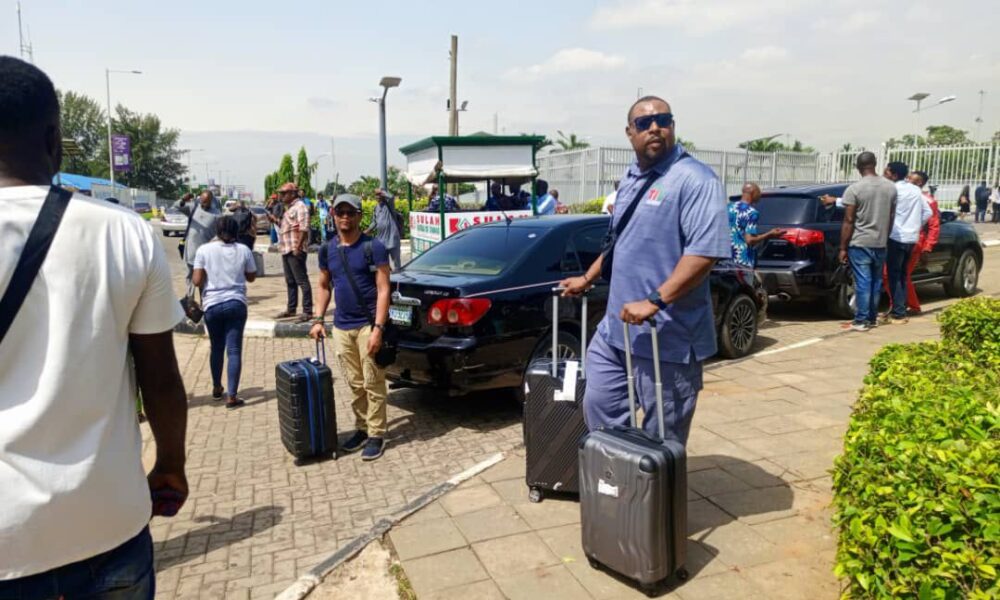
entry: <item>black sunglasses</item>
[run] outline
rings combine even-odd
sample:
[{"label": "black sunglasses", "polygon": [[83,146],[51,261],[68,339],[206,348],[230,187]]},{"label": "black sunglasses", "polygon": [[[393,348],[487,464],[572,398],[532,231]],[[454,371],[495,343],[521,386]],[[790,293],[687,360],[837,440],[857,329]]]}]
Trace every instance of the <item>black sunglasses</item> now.
[{"label": "black sunglasses", "polygon": [[662,129],[669,128],[673,123],[673,115],[670,113],[659,113],[657,114],[640,116],[634,119],[633,123],[636,130],[640,132],[650,129],[653,123],[656,123],[658,127]]}]

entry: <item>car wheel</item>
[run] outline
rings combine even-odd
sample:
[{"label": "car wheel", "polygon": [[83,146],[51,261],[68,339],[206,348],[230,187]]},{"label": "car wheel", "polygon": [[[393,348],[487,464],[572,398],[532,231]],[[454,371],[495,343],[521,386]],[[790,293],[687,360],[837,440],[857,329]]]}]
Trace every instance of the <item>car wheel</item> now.
[{"label": "car wheel", "polygon": [[728,306],[723,317],[720,333],[720,343],[721,353],[724,357],[732,359],[745,356],[752,350],[757,334],[757,307],[753,300],[745,294],[738,294]]},{"label": "car wheel", "polygon": [[[581,342],[577,337],[567,332],[560,330],[558,336],[557,352],[559,360],[579,360]],[[529,365],[539,360],[552,358],[552,335],[546,335],[536,346],[526,365]],[[518,403],[523,405],[525,400],[524,387],[525,378],[527,371],[527,366],[522,377],[522,384],[515,392],[515,397]]]},{"label": "car wheel", "polygon": [[827,309],[830,314],[836,318],[841,319],[853,319],[856,309],[856,300],[854,284],[853,282],[841,284],[827,298]]},{"label": "car wheel", "polygon": [[955,270],[950,280],[944,284],[945,290],[951,297],[967,297],[974,294],[978,285],[979,267],[975,255],[972,250],[966,249],[960,256]]}]

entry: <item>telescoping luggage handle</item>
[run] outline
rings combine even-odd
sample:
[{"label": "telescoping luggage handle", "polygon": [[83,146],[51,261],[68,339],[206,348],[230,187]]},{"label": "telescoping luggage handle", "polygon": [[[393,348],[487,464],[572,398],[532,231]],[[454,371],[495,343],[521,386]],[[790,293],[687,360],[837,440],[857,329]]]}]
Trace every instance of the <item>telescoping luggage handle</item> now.
[{"label": "telescoping luggage handle", "polygon": [[[661,440],[666,440],[665,429],[663,398],[659,356],[658,339],[656,324],[651,320],[649,322],[651,334],[657,419]],[[632,356],[629,324],[623,321],[627,378],[627,386],[630,411],[630,420],[632,428],[638,428],[637,421],[637,411],[635,395],[635,378],[632,363]]]},{"label": "telescoping luggage handle", "polygon": [[316,361],[326,365],[325,347],[324,338],[321,337],[316,340]]},{"label": "telescoping luggage handle", "polygon": [[[552,352],[551,373],[553,378],[558,377],[558,366],[557,362],[558,356],[558,304],[560,295],[566,289],[559,287],[552,288],[553,296]],[[582,300],[581,315],[581,334],[580,373],[581,377],[586,377],[585,365],[587,330],[587,308],[588,304],[587,297],[585,294],[581,296]]]}]

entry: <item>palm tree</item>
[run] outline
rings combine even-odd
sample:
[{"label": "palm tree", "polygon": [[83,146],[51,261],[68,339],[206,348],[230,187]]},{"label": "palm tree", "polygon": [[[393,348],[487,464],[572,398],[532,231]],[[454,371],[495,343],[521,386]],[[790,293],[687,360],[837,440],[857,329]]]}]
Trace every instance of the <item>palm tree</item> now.
[{"label": "palm tree", "polygon": [[561,130],[557,130],[560,139],[556,140],[556,144],[562,149],[559,151],[567,151],[588,148],[590,144],[577,136],[575,133],[570,133],[567,137]]}]

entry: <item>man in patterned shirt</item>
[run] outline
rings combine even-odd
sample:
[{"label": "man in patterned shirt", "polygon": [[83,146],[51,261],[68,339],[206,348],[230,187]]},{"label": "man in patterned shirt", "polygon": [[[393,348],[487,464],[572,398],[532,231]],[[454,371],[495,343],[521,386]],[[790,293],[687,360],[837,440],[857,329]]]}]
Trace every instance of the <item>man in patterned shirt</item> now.
[{"label": "man in patterned shirt", "polygon": [[740,200],[730,203],[728,211],[729,223],[731,232],[732,260],[740,265],[752,268],[756,268],[756,245],[766,240],[779,237],[785,232],[777,228],[758,236],[757,229],[759,213],[755,207],[761,197],[761,190],[757,184],[751,182],[744,185],[742,189],[742,196]]},{"label": "man in patterned shirt", "polygon": [[287,288],[287,301],[286,310],[275,317],[281,319],[296,316],[298,304],[298,288],[302,288],[302,302],[303,312],[298,319],[299,323],[311,320],[313,306],[311,286],[308,277],[306,262],[306,250],[309,240],[309,209],[299,196],[297,184],[289,182],[282,185],[278,191],[281,201],[288,204],[280,221],[279,242],[285,279]]}]

